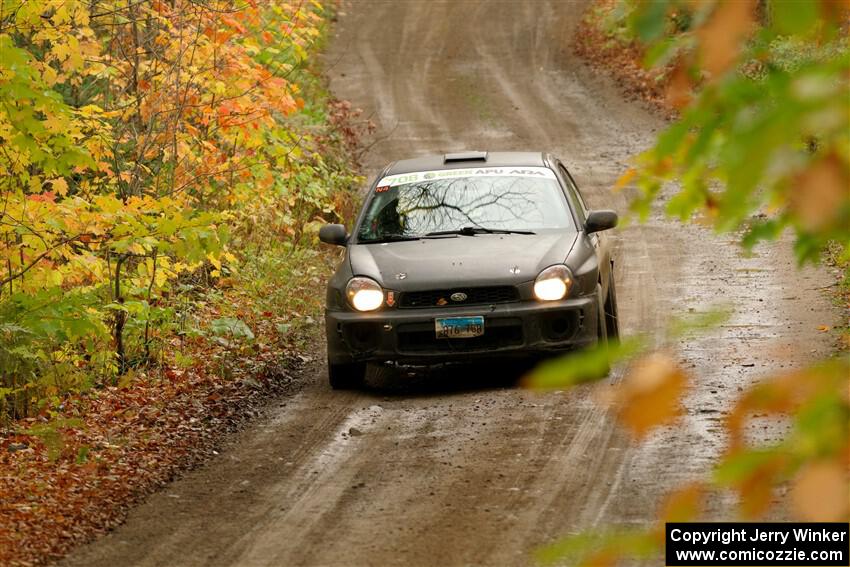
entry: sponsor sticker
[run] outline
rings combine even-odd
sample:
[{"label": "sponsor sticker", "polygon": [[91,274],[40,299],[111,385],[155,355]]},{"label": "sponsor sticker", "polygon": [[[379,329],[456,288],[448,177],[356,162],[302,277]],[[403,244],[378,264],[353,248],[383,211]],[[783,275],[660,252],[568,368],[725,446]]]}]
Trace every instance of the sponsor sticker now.
[{"label": "sponsor sticker", "polygon": [[556,180],[554,173],[548,168],[533,166],[518,166],[516,167],[500,167],[456,169],[415,172],[388,176],[382,179],[378,184],[376,192],[387,191],[389,187],[432,180],[474,177],[529,177]]}]

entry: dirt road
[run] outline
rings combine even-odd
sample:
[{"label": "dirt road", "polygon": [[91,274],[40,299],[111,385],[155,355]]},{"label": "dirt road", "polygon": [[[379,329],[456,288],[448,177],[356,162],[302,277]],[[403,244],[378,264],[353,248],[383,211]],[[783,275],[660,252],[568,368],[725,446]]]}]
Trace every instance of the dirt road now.
[{"label": "dirt road", "polygon": [[[755,257],[743,257],[732,238],[658,218],[618,231],[617,282],[623,331],[659,332],[670,316],[726,302],[737,310],[729,323],[706,335],[680,341],[677,353],[695,377],[684,420],[634,447],[606,411],[594,404],[591,389],[541,394],[499,386],[497,369],[476,369],[428,377],[372,376],[374,388],[363,393],[337,393],[329,390],[320,366],[308,387],[238,438],[212,462],[171,485],[133,512],[125,526],[69,558],[66,565],[229,565],[334,566],[527,565],[534,547],[559,535],[610,523],[640,524],[651,519],[661,496],[674,484],[703,474],[724,443],[719,426],[722,412],[742,388],[770,370],[793,365],[827,350],[827,339],[816,326],[833,323],[830,307],[816,290],[827,281],[815,271],[796,272],[787,243],[760,249]],[[631,155],[646,147],[663,123],[634,103],[624,102],[614,84],[592,75],[570,52],[569,42],[583,6],[560,1],[488,2],[355,2],[344,5],[327,58],[333,93],[365,109],[379,125],[378,140],[365,157],[371,174],[388,160],[417,154],[462,149],[546,149],[563,157],[593,206],[625,210],[626,198],[608,191]]]}]

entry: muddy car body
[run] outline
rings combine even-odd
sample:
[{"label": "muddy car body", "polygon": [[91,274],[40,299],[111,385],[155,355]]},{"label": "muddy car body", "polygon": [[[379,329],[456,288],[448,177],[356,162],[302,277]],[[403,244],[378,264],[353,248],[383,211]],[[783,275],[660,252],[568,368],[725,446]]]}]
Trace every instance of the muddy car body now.
[{"label": "muddy car body", "polygon": [[518,152],[467,152],[396,161],[385,168],[372,185],[351,234],[341,225],[323,225],[319,235],[323,242],[344,246],[347,252],[327,288],[326,324],[329,379],[334,388],[356,387],[362,382],[366,363],[432,364],[503,356],[529,358],[588,346],[618,334],[616,299],[610,243],[602,231],[616,226],[617,214],[606,210],[589,211],[565,165],[549,154]]}]

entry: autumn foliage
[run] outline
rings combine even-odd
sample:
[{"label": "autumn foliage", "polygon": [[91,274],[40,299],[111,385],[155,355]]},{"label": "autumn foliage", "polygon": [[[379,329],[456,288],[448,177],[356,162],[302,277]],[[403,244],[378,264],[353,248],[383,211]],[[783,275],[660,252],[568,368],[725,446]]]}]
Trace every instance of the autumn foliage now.
[{"label": "autumn foliage", "polygon": [[328,99],[314,64],[329,14],[318,2],[152,1],[0,0],[0,487],[0,564],[41,564],[118,523],[131,504],[193,462],[211,455],[218,436],[255,413],[266,396],[295,388],[293,374],[311,358],[302,351],[324,296],[314,293],[332,262],[312,247],[316,226],[346,213],[358,178],[352,169],[352,148],[358,132],[348,103]]},{"label": "autumn foliage", "polygon": [[[850,255],[850,5],[829,0],[758,1],[600,0],[585,21],[594,29],[580,32],[576,51],[615,73],[630,90],[669,111],[671,123],[621,177],[612,190],[631,192],[631,209],[639,218],[661,208],[670,216],[738,234],[745,248],[792,231],[799,262],[818,262],[826,249],[836,250],[847,266]],[[729,519],[793,518],[804,521],[847,521],[850,516],[850,358],[840,356],[777,375],[759,377],[723,415],[725,450],[708,475],[671,489],[653,524],[643,528],[612,526],[566,538],[540,551],[541,561],[561,564],[566,558],[579,565],[614,565],[635,557],[656,557],[664,544],[664,522],[706,520],[706,509],[734,493],[734,508],[723,508]],[[622,382],[602,388],[601,398],[639,442],[686,411],[682,395],[693,382],[666,342],[640,336],[626,338],[622,343],[541,366],[525,380],[532,387],[561,387],[588,380],[588,370],[607,368],[614,361],[628,361]],[[783,424],[783,435],[769,442],[750,434],[759,419]],[[667,334],[713,326],[713,314],[674,324]]]},{"label": "autumn foliage", "polygon": [[319,216],[333,215],[341,200],[333,193],[351,180],[322,153],[322,143],[311,124],[318,111],[306,105],[297,82],[309,47],[320,37],[324,9],[316,2],[151,1],[1,0],[0,5],[0,415],[0,421],[31,415],[58,401],[64,394],[115,380],[130,369],[156,359],[161,341],[171,333],[186,334],[185,314],[177,307],[193,282],[211,283],[235,274],[243,263],[246,238],[280,239],[297,245]]}]

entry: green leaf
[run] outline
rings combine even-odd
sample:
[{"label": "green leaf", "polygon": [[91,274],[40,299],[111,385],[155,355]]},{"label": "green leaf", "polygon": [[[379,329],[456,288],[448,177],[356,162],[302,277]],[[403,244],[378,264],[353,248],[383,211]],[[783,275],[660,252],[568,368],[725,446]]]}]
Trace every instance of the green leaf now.
[{"label": "green leaf", "polygon": [[771,449],[757,450],[751,450],[735,454],[728,457],[717,466],[714,472],[714,481],[722,486],[732,485],[748,476],[761,466],[777,457],[780,453],[776,448]]},{"label": "green leaf", "polygon": [[249,327],[241,320],[234,318],[221,318],[212,321],[210,324],[210,329],[215,335],[243,339],[250,341],[254,340],[255,336]]},{"label": "green leaf", "polygon": [[562,564],[565,559],[569,559],[571,564],[584,564],[580,559],[587,559],[590,554],[604,550],[613,550],[624,556],[632,556],[646,558],[650,557],[658,552],[658,541],[650,533],[636,529],[628,531],[581,533],[563,538],[536,551],[535,556],[542,565]]},{"label": "green leaf", "polygon": [[645,42],[650,42],[658,38],[664,33],[666,24],[666,16],[668,5],[667,0],[653,0],[639,5],[635,11],[633,17],[633,27],[639,39]]},{"label": "green leaf", "polygon": [[524,380],[524,385],[531,388],[542,389],[558,388],[572,386],[580,383],[598,380],[605,377],[611,365],[624,360],[634,355],[644,348],[645,342],[644,337],[633,337],[620,342],[610,342],[607,346],[601,345],[581,351],[568,354],[552,360],[541,363]]},{"label": "green leaf", "polygon": [[87,462],[89,453],[90,447],[86,445],[82,445],[84,446],[79,447],[76,458],[76,464],[83,464]]},{"label": "green leaf", "polygon": [[770,17],[771,26],[777,33],[791,35],[804,34],[812,30],[818,20],[818,3],[810,0],[772,0],[770,4]]}]

